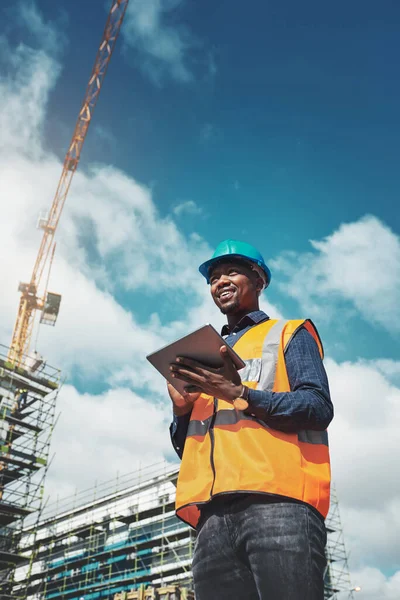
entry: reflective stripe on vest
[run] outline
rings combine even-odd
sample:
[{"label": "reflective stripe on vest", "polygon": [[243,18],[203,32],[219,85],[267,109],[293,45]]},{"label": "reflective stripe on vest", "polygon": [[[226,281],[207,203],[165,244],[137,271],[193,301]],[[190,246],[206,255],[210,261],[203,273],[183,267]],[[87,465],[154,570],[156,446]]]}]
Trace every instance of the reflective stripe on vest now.
[{"label": "reflective stripe on vest", "polygon": [[[232,403],[203,395],[196,401],[191,415],[177,487],[176,508],[178,517],[195,527],[199,517],[199,506],[219,494],[238,491],[257,492],[291,497],[311,504],[325,517],[328,511],[330,474],[328,440],[327,432],[305,431],[289,434],[273,429],[257,418],[234,409]],[[253,327],[241,337],[235,345],[235,350],[247,364],[240,372],[242,380],[248,387],[279,392],[290,391],[283,352],[300,326],[305,327],[315,339],[322,355],[322,345],[314,326],[310,321],[275,321],[269,320]]]},{"label": "reflective stripe on vest", "polygon": [[[235,425],[240,423],[245,427],[245,423],[241,423],[242,421],[254,421],[258,423],[263,427],[269,429],[267,424],[253,416],[245,414],[244,412],[236,410],[229,409],[227,410],[219,410],[216,415],[213,423],[214,427],[229,425]],[[297,434],[298,440],[304,443],[329,445],[327,431],[300,430]],[[191,420],[188,428],[187,437],[194,436],[205,436],[209,430],[213,417],[210,417],[203,421]]]}]

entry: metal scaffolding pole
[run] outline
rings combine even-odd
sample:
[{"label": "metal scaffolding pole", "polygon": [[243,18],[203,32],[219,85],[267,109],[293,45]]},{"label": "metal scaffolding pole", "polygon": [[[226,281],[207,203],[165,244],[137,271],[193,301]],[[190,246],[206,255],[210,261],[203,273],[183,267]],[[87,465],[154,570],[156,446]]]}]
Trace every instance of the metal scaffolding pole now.
[{"label": "metal scaffolding pole", "polygon": [[23,366],[17,366],[8,360],[9,349],[0,344],[0,597],[4,600],[8,598],[25,598],[23,589],[12,595],[16,567],[24,568],[28,580],[31,568],[32,553],[26,553],[21,543],[24,519],[30,519],[33,523],[40,515],[43,499],[44,476],[47,470],[50,442],[54,424],[56,402],[60,378],[60,371],[44,364],[35,364],[33,369],[26,358]]},{"label": "metal scaffolding pole", "polygon": [[327,568],[325,576],[325,585],[324,596],[325,600],[337,598],[337,593],[342,598],[346,597],[343,594],[347,593],[347,599],[354,598],[353,590],[349,573],[348,560],[344,540],[343,530],[340,516],[339,505],[335,488],[332,486],[330,511],[326,520],[326,524],[328,535],[328,539],[326,548]]}]

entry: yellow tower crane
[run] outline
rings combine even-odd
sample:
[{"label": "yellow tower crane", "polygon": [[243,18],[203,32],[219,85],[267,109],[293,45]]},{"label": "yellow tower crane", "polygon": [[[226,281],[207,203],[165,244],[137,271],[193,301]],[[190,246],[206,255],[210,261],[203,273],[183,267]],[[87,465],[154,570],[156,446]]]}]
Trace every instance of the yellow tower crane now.
[{"label": "yellow tower crane", "polygon": [[112,0],[112,3],[101,42],[72,137],[64,162],[62,172],[51,208],[47,217],[39,221],[39,225],[43,232],[43,236],[31,278],[30,283],[20,283],[19,288],[21,294],[17,317],[13,332],[8,358],[9,362],[16,366],[23,366],[29,351],[36,311],[41,311],[40,323],[54,325],[58,315],[61,299],[61,295],[48,292],[46,282],[44,291],[40,292],[40,286],[45,271],[48,270],[47,282],[50,273],[55,247],[54,237],[71,183],[79,162],[82,149],[102,85],[119,33],[125,14],[129,0]]}]

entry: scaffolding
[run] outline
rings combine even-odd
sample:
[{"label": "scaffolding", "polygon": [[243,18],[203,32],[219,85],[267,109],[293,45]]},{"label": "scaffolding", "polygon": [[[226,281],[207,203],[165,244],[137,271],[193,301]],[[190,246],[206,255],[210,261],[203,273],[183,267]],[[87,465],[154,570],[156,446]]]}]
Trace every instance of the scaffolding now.
[{"label": "scaffolding", "polygon": [[[146,593],[142,598],[148,598],[146,586],[153,586],[156,600],[182,600],[191,598],[189,592],[192,588],[191,566],[195,533],[190,527],[176,518],[174,508],[178,468],[159,464],[80,493],[46,508],[39,523],[25,528],[22,543],[26,552],[32,552],[34,556],[31,572],[28,577],[26,566],[17,570],[14,587],[16,597],[24,589],[27,598],[78,600],[113,599],[116,594]],[[169,591],[160,596],[160,588],[179,584],[177,591]]]},{"label": "scaffolding", "polygon": [[354,598],[349,571],[348,562],[348,558],[345,547],[343,530],[341,522],[338,499],[336,493],[336,489],[332,486],[331,495],[331,501],[330,510],[326,521],[326,525],[328,536],[326,548],[327,567],[325,577],[324,600],[334,600],[340,596],[342,600],[347,592],[347,599]]},{"label": "scaffolding", "polygon": [[13,365],[8,359],[9,349],[0,344],[0,597],[5,600],[9,598],[25,598],[23,591],[18,595],[12,593],[15,571],[18,566],[24,565],[29,576],[31,565],[32,553],[27,554],[20,548],[24,519],[30,515],[32,521],[39,517],[42,506],[44,478],[47,470],[50,441],[54,423],[56,401],[60,378],[60,372],[44,363],[37,355],[24,358],[20,366]]}]

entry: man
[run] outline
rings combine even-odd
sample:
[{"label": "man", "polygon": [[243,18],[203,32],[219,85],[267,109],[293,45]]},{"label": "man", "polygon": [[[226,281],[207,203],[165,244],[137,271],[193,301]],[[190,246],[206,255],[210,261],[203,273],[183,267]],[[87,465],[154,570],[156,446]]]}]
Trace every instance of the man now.
[{"label": "man", "polygon": [[17,393],[18,393],[17,400],[17,411],[22,410],[26,406],[28,399],[28,390],[24,389],[20,389]]},{"label": "man", "polygon": [[[228,239],[219,245],[211,259],[199,267],[209,284],[213,300],[228,320],[221,333],[247,364],[238,374],[226,351],[221,347],[224,369],[213,369],[181,356],[171,367],[172,375],[188,383],[183,396],[168,384],[168,390],[173,403],[174,419],[171,429],[172,442],[182,461],[178,481],[176,502],[177,516],[197,529],[198,534],[193,560],[193,572],[196,600],[324,600],[323,576],[326,563],[324,551],[326,536],[324,522],[329,506],[330,468],[326,429],[333,416],[327,378],[322,362],[322,346],[316,329],[309,320],[283,322],[272,320],[259,309],[259,295],[270,284],[271,274],[260,253],[249,244]],[[234,406],[238,398],[241,410]]]}]

